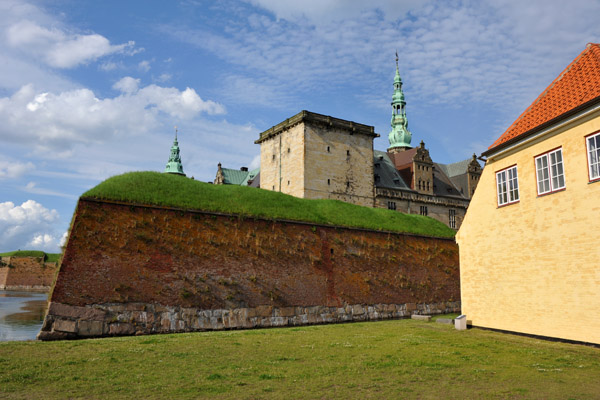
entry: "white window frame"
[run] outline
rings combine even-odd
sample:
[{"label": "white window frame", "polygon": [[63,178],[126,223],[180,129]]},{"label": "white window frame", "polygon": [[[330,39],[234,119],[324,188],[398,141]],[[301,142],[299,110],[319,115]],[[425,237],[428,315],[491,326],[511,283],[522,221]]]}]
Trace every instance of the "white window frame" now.
[{"label": "white window frame", "polygon": [[455,229],[456,229],[456,210],[454,209],[449,209],[449,227]]},{"label": "white window frame", "polygon": [[543,195],[566,189],[566,180],[564,170],[564,158],[562,152],[562,148],[558,148],[535,157],[534,163],[536,174],[536,185],[538,195]]},{"label": "white window frame", "polygon": [[600,132],[595,133],[586,137],[586,143],[588,166],[588,171],[589,181],[591,182],[600,180]]},{"label": "white window frame", "polygon": [[517,164],[496,172],[496,176],[497,198],[498,206],[502,206],[519,202],[519,192],[518,181]]}]

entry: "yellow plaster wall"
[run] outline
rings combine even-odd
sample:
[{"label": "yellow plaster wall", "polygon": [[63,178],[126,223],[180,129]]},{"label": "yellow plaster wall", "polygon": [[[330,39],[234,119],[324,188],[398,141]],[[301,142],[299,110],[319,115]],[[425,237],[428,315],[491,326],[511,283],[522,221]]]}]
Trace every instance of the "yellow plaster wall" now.
[{"label": "yellow plaster wall", "polygon": [[[492,328],[600,344],[600,182],[589,183],[585,136],[600,130],[600,112],[582,122],[559,131],[498,159],[488,161],[457,237],[460,255],[462,311],[475,326]],[[566,190],[542,196],[537,196],[534,156],[562,146]],[[497,207],[495,172],[517,163],[520,193],[520,202],[502,207]]]}]

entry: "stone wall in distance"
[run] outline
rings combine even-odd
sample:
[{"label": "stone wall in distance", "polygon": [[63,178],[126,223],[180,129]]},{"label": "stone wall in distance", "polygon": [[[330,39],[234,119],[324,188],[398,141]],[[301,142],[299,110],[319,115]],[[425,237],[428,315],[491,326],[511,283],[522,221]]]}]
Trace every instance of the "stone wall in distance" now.
[{"label": "stone wall in distance", "polygon": [[38,257],[0,257],[0,290],[25,290],[48,291],[53,283],[57,268],[57,263],[44,262],[42,258]]}]

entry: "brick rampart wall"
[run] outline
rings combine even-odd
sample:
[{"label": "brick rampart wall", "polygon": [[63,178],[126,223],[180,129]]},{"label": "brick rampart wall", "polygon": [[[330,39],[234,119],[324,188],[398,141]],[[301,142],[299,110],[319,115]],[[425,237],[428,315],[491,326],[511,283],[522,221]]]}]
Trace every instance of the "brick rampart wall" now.
[{"label": "brick rampart wall", "polygon": [[289,222],[263,220],[198,212],[80,200],[52,296],[48,314],[40,335],[41,339],[272,326],[404,317],[414,313],[440,313],[460,310],[458,250],[453,240]]},{"label": "brick rampart wall", "polygon": [[50,263],[44,262],[40,257],[1,257],[0,264],[0,289],[11,290],[49,290],[54,280],[57,267],[56,263]]}]

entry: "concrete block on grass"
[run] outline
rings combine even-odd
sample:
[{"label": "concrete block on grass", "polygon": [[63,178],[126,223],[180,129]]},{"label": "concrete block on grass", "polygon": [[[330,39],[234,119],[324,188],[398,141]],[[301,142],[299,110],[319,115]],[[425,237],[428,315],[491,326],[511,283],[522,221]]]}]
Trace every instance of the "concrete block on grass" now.
[{"label": "concrete block on grass", "polygon": [[411,314],[411,319],[420,320],[428,322],[432,321],[431,320],[431,316],[427,315],[423,315],[413,314],[412,316]]}]

